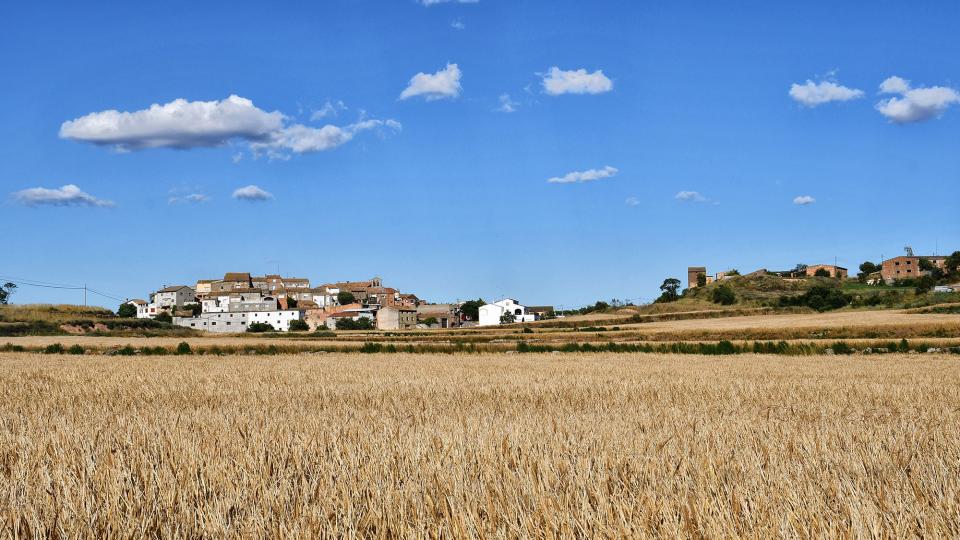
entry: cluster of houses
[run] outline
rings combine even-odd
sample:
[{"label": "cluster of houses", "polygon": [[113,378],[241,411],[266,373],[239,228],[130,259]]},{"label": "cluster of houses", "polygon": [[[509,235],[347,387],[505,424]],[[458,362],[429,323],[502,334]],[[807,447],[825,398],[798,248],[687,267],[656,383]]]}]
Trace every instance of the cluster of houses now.
[{"label": "cluster of houses", "polygon": [[[329,283],[312,288],[309,279],[284,277],[278,275],[252,276],[248,273],[226,273],[222,279],[201,279],[194,286],[182,285],[166,286],[150,295],[150,301],[135,299],[127,302],[135,306],[138,318],[153,318],[167,313],[176,325],[210,332],[227,333],[243,332],[256,323],[266,324],[278,331],[289,331],[294,321],[303,321],[310,330],[336,329],[341,320],[380,330],[402,330],[416,328],[445,328],[533,321],[553,313],[551,307],[529,309],[511,298],[480,306],[478,321],[463,314],[459,303],[427,303],[413,294],[404,294],[394,288],[383,286],[381,278],[377,277],[364,281]],[[341,327],[354,326],[341,323]]]},{"label": "cluster of houses", "polygon": [[[865,276],[867,284],[878,284],[882,282],[890,286],[901,280],[920,278],[930,272],[921,269],[921,260],[926,260],[934,267],[946,271],[948,257],[936,255],[924,256],[914,255],[913,250],[907,246],[905,255],[883,260],[878,271]],[[745,275],[747,276],[764,275],[773,275],[786,279],[801,279],[814,276],[824,276],[840,279],[848,279],[848,269],[839,266],[827,264],[814,264],[810,265],[798,265],[795,269],[786,271],[770,271],[763,268]],[[693,288],[703,284],[707,284],[733,277],[740,274],[735,272],[720,272],[712,276],[708,274],[705,267],[688,267],[688,288]],[[947,287],[936,287],[950,293],[953,288]]]}]

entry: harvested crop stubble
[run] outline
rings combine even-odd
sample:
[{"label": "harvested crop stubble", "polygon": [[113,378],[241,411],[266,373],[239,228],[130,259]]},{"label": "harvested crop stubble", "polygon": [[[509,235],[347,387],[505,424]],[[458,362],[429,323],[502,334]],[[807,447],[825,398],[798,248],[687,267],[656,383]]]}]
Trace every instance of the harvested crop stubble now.
[{"label": "harvested crop stubble", "polygon": [[352,355],[249,357],[59,357],[0,352],[0,523],[5,535],[65,533],[70,536],[313,537],[323,534],[370,536],[709,536],[959,536],[960,528],[960,362],[944,355],[888,355],[879,360],[862,358],[743,356],[725,358],[645,354],[459,355]]}]

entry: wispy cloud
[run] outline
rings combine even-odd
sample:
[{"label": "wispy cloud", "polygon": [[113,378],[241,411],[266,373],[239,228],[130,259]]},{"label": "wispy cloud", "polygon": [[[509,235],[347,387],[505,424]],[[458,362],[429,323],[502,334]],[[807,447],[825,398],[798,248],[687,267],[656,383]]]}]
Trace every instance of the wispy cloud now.
[{"label": "wispy cloud", "polygon": [[420,4],[427,7],[447,3],[472,4],[480,2],[478,0],[418,0]]},{"label": "wispy cloud", "polygon": [[796,196],[793,200],[793,204],[803,206],[813,204],[817,201],[815,198],[809,195],[802,195],[800,196]]},{"label": "wispy cloud", "polygon": [[547,183],[565,184],[574,183],[582,183],[591,182],[611,177],[615,175],[620,171],[616,168],[611,166],[606,166],[601,169],[591,169],[584,171],[574,171],[560,177],[552,177],[547,179]]},{"label": "wispy cloud", "polygon": [[876,108],[880,113],[891,121],[898,124],[921,122],[941,117],[951,105],[960,103],[960,93],[953,88],[937,86],[930,87],[912,88],[910,82],[894,75],[885,80],[880,86],[880,92],[886,94],[899,94],[900,97],[892,97],[881,101],[876,104]]},{"label": "wispy cloud", "polygon": [[422,72],[418,73],[411,78],[408,85],[399,96],[400,101],[421,95],[428,101],[458,97],[462,89],[460,82],[462,73],[457,64],[448,63],[446,67],[432,74]]},{"label": "wispy cloud", "polygon": [[400,123],[394,120],[384,120],[368,119],[341,127],[329,124],[319,128],[296,124],[272,133],[268,141],[254,143],[250,146],[256,156],[264,153],[273,159],[286,159],[290,152],[297,154],[311,153],[329,150],[344,144],[353,139],[358,133],[369,130],[384,130],[394,133],[401,131],[402,127]]},{"label": "wispy cloud", "polygon": [[272,194],[255,185],[250,185],[236,189],[233,193],[231,197],[240,200],[255,202],[260,202],[269,200],[274,198]]},{"label": "wispy cloud", "polygon": [[520,104],[512,99],[508,93],[504,93],[499,96],[499,106],[495,110],[499,112],[510,113],[515,112]]},{"label": "wispy cloud", "polygon": [[638,206],[641,202],[639,198],[635,197],[629,197],[625,199],[625,204],[629,206]]},{"label": "wispy cloud", "polygon": [[209,201],[209,197],[200,193],[192,193],[182,196],[178,195],[170,196],[168,199],[168,204],[191,203],[201,203]]},{"label": "wispy cloud", "polygon": [[14,199],[27,206],[77,206],[100,207],[111,207],[115,205],[112,201],[100,199],[82,191],[77,185],[69,184],[58,188],[46,188],[40,187],[25,189],[12,194]]},{"label": "wispy cloud", "polygon": [[704,196],[700,193],[696,191],[681,191],[676,194],[674,198],[682,202],[695,202],[699,203],[706,202],[710,202],[710,199]]},{"label": "wispy cloud", "polygon": [[342,111],[348,110],[343,101],[340,100],[334,101],[327,100],[321,108],[313,111],[310,117],[310,121],[316,121],[328,117],[336,117]]},{"label": "wispy cloud", "polygon": [[861,98],[865,94],[862,90],[850,88],[840,85],[834,81],[823,81],[816,83],[809,79],[803,84],[792,84],[789,93],[791,98],[807,107],[812,108],[827,103],[837,101],[841,102]]},{"label": "wispy cloud", "polygon": [[450,26],[455,29],[460,30],[462,30],[466,28],[465,24],[462,19],[458,18],[451,21]]},{"label": "wispy cloud", "polygon": [[613,82],[603,74],[602,70],[597,70],[589,74],[585,69],[571,70],[564,71],[557,67],[551,67],[543,77],[542,84],[545,92],[550,95],[575,94],[596,94],[608,92],[613,89]]}]

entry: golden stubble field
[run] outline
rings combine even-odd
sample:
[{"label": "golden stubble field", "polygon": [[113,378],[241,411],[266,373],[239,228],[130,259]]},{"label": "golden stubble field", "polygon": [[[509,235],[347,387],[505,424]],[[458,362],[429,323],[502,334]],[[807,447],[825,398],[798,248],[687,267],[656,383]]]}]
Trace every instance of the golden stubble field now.
[{"label": "golden stubble field", "polygon": [[4,536],[169,537],[558,537],[902,536],[957,537],[960,532],[960,365],[956,357],[929,355],[867,357],[679,356],[634,354],[470,355],[316,355],[257,357],[73,357],[2,353],[0,359],[0,521]]}]

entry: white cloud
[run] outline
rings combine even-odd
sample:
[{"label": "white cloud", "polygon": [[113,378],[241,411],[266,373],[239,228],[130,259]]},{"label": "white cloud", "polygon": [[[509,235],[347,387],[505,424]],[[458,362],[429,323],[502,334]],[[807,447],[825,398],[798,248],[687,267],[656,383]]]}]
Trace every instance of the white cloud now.
[{"label": "white cloud", "polygon": [[335,117],[342,111],[346,110],[347,108],[343,101],[331,102],[329,99],[320,109],[313,111],[310,117],[310,121],[316,121],[328,117]]},{"label": "white cloud", "polygon": [[808,79],[803,85],[794,83],[789,90],[789,96],[796,101],[808,107],[815,107],[822,104],[835,101],[847,101],[860,98],[865,94],[862,90],[845,87],[831,81],[823,81],[816,83]]},{"label": "white cloud", "polygon": [[450,26],[455,29],[460,30],[466,29],[465,28],[465,23],[459,18],[452,21],[451,20]]},{"label": "white cloud", "polygon": [[546,93],[550,95],[559,95],[568,93],[575,94],[597,94],[610,91],[613,87],[613,82],[603,74],[601,70],[590,73],[583,69],[565,71],[553,66],[543,78],[542,84]]},{"label": "white cloud", "polygon": [[77,185],[69,184],[55,189],[38,187],[19,191],[12,194],[15,199],[28,206],[75,206],[108,207],[114,206],[113,201],[98,199],[84,192]]},{"label": "white cloud", "polygon": [[448,63],[446,67],[433,74],[420,72],[412,77],[408,85],[398,99],[403,100],[417,96],[423,96],[428,101],[446,98],[454,98],[458,97],[462,89],[460,84],[461,72],[457,64]]},{"label": "white cloud", "polygon": [[220,101],[189,101],[178,99],[164,105],[154,104],[147,109],[131,112],[112,110],[91,113],[76,119],[64,122],[60,128],[59,137],[100,145],[112,146],[123,151],[162,147],[183,149],[197,147],[210,147],[221,146],[233,139],[252,141],[262,140],[272,132],[282,127],[285,117],[281,112],[266,112],[256,107],[251,100],[233,95]]},{"label": "white cloud", "polygon": [[452,3],[469,4],[478,3],[480,0],[419,0],[420,4],[427,7],[440,4],[454,2]]},{"label": "white cloud", "polygon": [[798,205],[809,205],[814,203],[817,201],[814,197],[807,195],[802,195],[794,198],[793,200],[793,204]]},{"label": "white cloud", "polygon": [[683,202],[707,202],[709,199],[705,197],[698,192],[694,191],[680,191],[675,195],[675,199],[679,200]]},{"label": "white cloud", "polygon": [[626,198],[625,203],[629,206],[638,206],[641,202],[639,198],[635,197],[630,197]]},{"label": "white cloud", "polygon": [[203,194],[197,193],[193,193],[183,196],[172,196],[168,198],[168,204],[187,203],[198,203],[207,202],[209,199],[209,197]]},{"label": "white cloud", "polygon": [[919,88],[912,88],[909,81],[899,77],[893,76],[885,80],[880,86],[881,93],[890,94],[899,94],[900,96],[882,100],[876,104],[876,109],[884,116],[895,123],[901,124],[925,121],[941,117],[950,105],[960,103],[960,93],[953,88],[936,86]]},{"label": "white cloud", "polygon": [[518,102],[512,100],[509,94],[505,93],[499,96],[499,106],[495,110],[499,112],[511,113],[516,111],[519,104]]},{"label": "white cloud", "polygon": [[239,200],[252,201],[264,201],[272,199],[273,195],[255,185],[249,185],[237,189],[233,192],[232,197]]},{"label": "white cloud", "polygon": [[262,151],[272,158],[286,158],[286,151],[300,154],[324,151],[334,148],[352,140],[357,133],[371,129],[384,128],[395,132],[400,131],[402,127],[400,123],[391,119],[385,120],[369,119],[341,127],[329,124],[318,128],[295,124],[272,133],[269,141],[265,142],[252,143],[251,148],[257,156]]},{"label": "white cloud", "polygon": [[561,184],[590,182],[614,176],[619,172],[617,168],[609,166],[599,169],[591,169],[584,171],[577,171],[571,172],[561,177],[553,177],[548,179],[546,183],[554,183]]},{"label": "white cloud", "polygon": [[[121,151],[128,151],[160,147],[184,149],[188,148],[221,146],[235,140],[245,141],[255,156],[264,151],[272,157],[287,157],[284,152],[307,153],[332,149],[349,141],[359,132],[379,127],[400,131],[400,124],[394,120],[365,119],[365,112],[360,109],[361,121],[344,126],[328,125],[318,128],[288,123],[290,118],[279,112],[266,112],[254,106],[252,101],[233,95],[223,101],[193,102],[179,99],[164,105],[153,105],[148,109],[132,112],[108,111],[96,112],[61,124],[60,137],[101,145],[110,145]],[[311,115],[311,121],[330,116],[334,116],[347,108],[342,101],[327,101],[322,108]],[[242,153],[236,152],[231,157],[235,164],[243,158]]]}]

